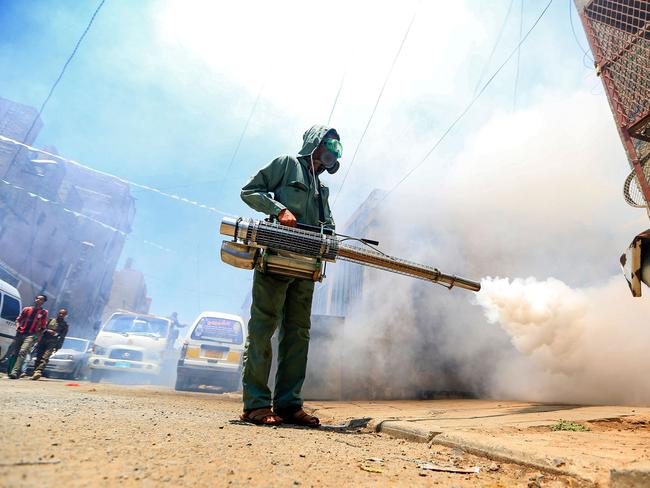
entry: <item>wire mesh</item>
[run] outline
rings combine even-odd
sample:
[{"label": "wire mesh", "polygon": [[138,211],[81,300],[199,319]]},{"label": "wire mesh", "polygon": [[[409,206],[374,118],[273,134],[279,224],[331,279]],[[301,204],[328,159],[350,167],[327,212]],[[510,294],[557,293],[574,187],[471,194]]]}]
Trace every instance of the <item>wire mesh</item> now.
[{"label": "wire mesh", "polygon": [[650,114],[650,2],[634,0],[594,0],[586,8],[585,13],[593,30],[594,40],[601,51],[597,57],[597,63],[602,75],[611,77],[617,100],[616,112],[626,128],[630,129],[631,135],[650,141],[650,122],[647,118]]},{"label": "wire mesh", "polygon": [[[593,0],[587,2],[581,14],[586,33],[593,51],[597,72],[601,77],[632,168],[637,170],[637,174],[630,174],[624,184],[624,199],[631,205],[637,207],[646,207],[650,202],[650,172],[647,166],[650,158],[650,0]],[[642,172],[646,180],[639,182],[638,177]]]}]

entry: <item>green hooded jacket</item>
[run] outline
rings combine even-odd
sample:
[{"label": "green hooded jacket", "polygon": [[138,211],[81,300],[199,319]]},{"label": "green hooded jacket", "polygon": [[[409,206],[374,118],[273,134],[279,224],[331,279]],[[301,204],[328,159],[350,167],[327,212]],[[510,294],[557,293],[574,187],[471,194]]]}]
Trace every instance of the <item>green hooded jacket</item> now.
[{"label": "green hooded jacket", "polygon": [[[335,225],[328,202],[329,190],[317,177],[312,174],[310,156],[319,145],[326,134],[334,129],[326,126],[314,125],[303,136],[303,145],[297,156],[285,155],[276,158],[254,175],[242,189],[241,194],[242,200],[253,209],[268,215],[276,217],[283,209],[288,208],[295,216],[299,223],[315,226],[320,226],[319,211],[319,197],[322,198],[324,218],[323,224],[327,227],[333,229]],[[334,172],[338,169],[338,165],[329,172]]]}]

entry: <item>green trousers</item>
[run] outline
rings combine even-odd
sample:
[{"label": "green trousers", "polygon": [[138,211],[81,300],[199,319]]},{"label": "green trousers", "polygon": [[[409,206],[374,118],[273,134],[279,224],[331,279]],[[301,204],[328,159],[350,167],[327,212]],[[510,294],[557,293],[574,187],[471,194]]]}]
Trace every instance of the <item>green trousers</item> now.
[{"label": "green trousers", "polygon": [[34,372],[38,371],[42,373],[46,367],[48,363],[50,358],[55,351],[58,344],[58,340],[48,340],[47,338],[43,337],[37,346],[36,351],[36,356],[35,367]]},{"label": "green trousers", "polygon": [[[272,404],[276,409],[299,408],[304,403],[301,391],[305,376],[308,352],[311,309],[314,286],[313,281],[262,273],[256,270],[253,279],[251,313],[243,362],[243,398],[245,410],[268,407]],[[278,365],[274,390],[272,399],[268,383],[272,360],[271,337],[278,326]]]},{"label": "green trousers", "polygon": [[14,349],[16,356],[16,360],[10,373],[20,377],[22,371],[22,367],[27,355],[36,343],[38,339],[38,334],[21,334],[17,333],[14,342]]}]

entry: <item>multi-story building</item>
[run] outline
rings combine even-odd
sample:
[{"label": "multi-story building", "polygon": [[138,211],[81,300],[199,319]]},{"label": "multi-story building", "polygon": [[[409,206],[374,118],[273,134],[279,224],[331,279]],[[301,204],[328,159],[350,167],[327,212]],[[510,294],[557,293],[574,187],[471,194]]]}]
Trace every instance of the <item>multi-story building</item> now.
[{"label": "multi-story building", "polygon": [[151,302],[151,298],[147,296],[147,288],[143,273],[137,270],[133,269],[133,259],[127,259],[123,269],[114,272],[112,286],[108,302],[104,309],[102,316],[102,322],[109,318],[111,314],[120,309],[141,313],[148,313]]},{"label": "multi-story building", "polygon": [[[52,311],[62,307],[69,308],[72,333],[79,335],[91,335],[108,301],[114,272],[135,215],[135,206],[128,184],[114,177],[73,164],[37,151],[17,150],[19,146],[0,139],[0,278],[12,281],[20,291],[24,302],[30,303],[36,293],[45,293],[48,297],[47,308]],[[34,123],[37,113],[35,109],[0,98],[0,135],[32,145],[42,125],[39,119]],[[48,153],[56,154],[56,148],[43,149]]]}]

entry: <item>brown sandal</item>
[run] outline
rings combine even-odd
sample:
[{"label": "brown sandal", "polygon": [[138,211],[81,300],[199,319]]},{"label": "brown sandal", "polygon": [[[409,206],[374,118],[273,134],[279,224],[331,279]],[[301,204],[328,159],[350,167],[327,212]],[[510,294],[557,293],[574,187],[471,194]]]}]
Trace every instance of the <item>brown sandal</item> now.
[{"label": "brown sandal", "polygon": [[273,412],[270,407],[246,410],[240,415],[240,419],[243,421],[252,423],[256,425],[276,426],[282,424],[283,420],[280,416]]},{"label": "brown sandal", "polygon": [[281,416],[284,422],[284,423],[315,428],[320,427],[320,422],[319,418],[309,414],[301,408],[291,411],[276,409],[275,413]]}]

